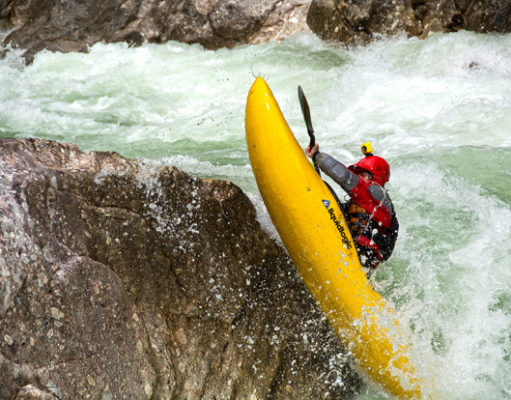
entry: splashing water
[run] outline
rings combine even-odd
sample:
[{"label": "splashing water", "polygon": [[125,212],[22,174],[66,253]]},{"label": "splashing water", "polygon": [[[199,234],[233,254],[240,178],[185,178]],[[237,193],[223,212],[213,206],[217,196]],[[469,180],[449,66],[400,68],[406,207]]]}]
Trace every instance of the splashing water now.
[{"label": "splashing water", "polygon": [[[480,35],[464,32],[454,34],[437,34],[424,41],[400,37],[385,39],[355,50],[327,44],[310,35],[299,35],[278,43],[238,47],[233,50],[208,51],[199,46],[174,43],[129,48],[123,44],[96,44],[88,54],[38,53],[33,64],[24,68],[15,50],[0,61],[0,137],[23,137],[34,136],[75,143],[85,150],[110,150],[156,163],[174,165],[194,175],[229,179],[243,188],[257,205],[264,224],[270,229],[250,168],[244,140],[244,111],[246,95],[255,75],[262,75],[268,82],[299,141],[305,146],[309,142],[295,91],[301,84],[308,98],[317,139],[322,149],[348,164],[360,158],[359,144],[371,140],[376,153],[388,159],[393,171],[388,187],[402,225],[396,250],[390,261],[379,268],[374,279],[378,290],[388,298],[412,330],[413,348],[424,372],[434,377],[436,389],[447,399],[511,399],[511,133],[511,35]],[[370,385],[359,399],[385,399],[386,395]]]}]

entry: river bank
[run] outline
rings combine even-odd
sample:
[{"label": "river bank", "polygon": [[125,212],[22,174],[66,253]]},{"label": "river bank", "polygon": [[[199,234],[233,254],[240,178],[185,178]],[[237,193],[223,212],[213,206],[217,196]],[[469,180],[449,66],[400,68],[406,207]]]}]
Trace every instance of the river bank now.
[{"label": "river bank", "polygon": [[172,40],[190,44],[197,43],[209,49],[229,48],[248,43],[253,44],[283,39],[297,33],[314,31],[321,39],[349,44],[366,43],[383,35],[405,34],[421,38],[440,32],[471,31],[481,33],[493,32],[504,33],[511,31],[511,4],[486,0],[444,1],[393,1],[367,0],[357,2],[341,0],[264,0],[255,2],[248,0],[237,1],[225,0],[182,0],[174,1],[130,0],[89,1],[85,3],[74,0],[56,3],[40,1],[9,0],[0,3],[0,28],[6,33],[1,45],[24,49],[23,56],[27,63],[31,63],[35,54],[44,49],[63,52],[79,51],[85,52],[96,43],[126,42],[131,46],[138,46],[144,43],[165,43]]}]

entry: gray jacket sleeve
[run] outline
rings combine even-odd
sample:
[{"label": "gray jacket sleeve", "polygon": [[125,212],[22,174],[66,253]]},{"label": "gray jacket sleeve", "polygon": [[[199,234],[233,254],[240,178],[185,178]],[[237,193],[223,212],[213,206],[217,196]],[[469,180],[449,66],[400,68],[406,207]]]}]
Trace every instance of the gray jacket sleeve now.
[{"label": "gray jacket sleeve", "polygon": [[359,177],[351,171],[343,164],[339,162],[329,155],[318,151],[314,155],[314,162],[318,165],[320,169],[330,177],[337,183],[347,192],[351,190],[357,185],[359,181]]}]

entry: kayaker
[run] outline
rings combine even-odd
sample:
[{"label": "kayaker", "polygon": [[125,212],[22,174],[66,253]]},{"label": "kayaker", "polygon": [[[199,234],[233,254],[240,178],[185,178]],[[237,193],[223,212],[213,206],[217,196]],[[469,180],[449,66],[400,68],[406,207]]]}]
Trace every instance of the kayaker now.
[{"label": "kayaker", "polygon": [[342,205],[362,265],[369,277],[380,263],[386,261],[392,254],[398,234],[399,225],[392,202],[384,186],[390,177],[390,168],[388,164],[383,158],[372,155],[371,143],[365,143],[361,147],[365,157],[355,164],[347,167],[329,155],[319,151],[319,145],[317,142],[311,150],[308,145],[305,151],[308,156],[313,159],[315,164],[343,188],[350,198],[347,202]]}]

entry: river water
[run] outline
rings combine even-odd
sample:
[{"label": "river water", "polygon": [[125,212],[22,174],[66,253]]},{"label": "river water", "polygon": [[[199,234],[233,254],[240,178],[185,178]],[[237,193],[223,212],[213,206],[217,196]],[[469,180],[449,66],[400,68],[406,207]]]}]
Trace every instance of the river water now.
[{"label": "river water", "polygon": [[[94,45],[88,54],[68,54],[38,53],[33,64],[24,68],[16,50],[0,61],[0,137],[40,137],[75,143],[85,150],[114,150],[127,157],[176,166],[196,176],[229,179],[243,188],[256,203],[261,221],[271,232],[249,165],[244,138],[244,109],[247,92],[256,75],[266,78],[298,140],[306,146],[308,139],[297,97],[297,84],[302,86],[310,104],[314,128],[321,149],[350,164],[360,158],[360,143],[371,141],[376,152],[391,163],[392,175],[388,187],[402,225],[394,256],[377,270],[373,283],[394,306],[412,332],[412,344],[424,374],[433,378],[441,398],[466,400],[511,399],[511,35],[479,35],[463,32],[454,34],[439,34],[423,41],[401,37],[383,39],[365,47],[349,49],[322,42],[311,34],[299,35],[281,42],[210,51],[199,46],[174,43],[128,48],[125,44]],[[388,398],[378,388],[368,385],[358,400]]]}]

